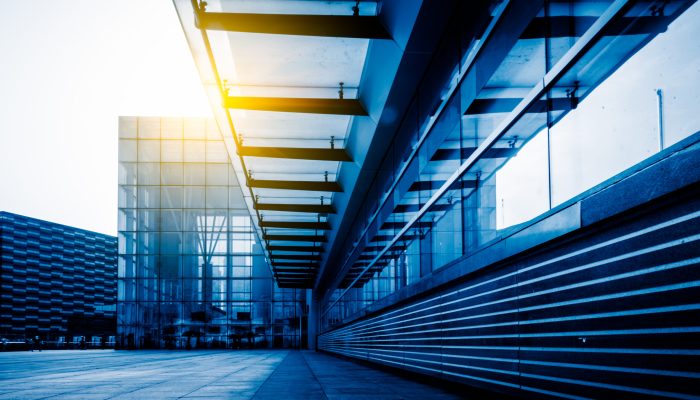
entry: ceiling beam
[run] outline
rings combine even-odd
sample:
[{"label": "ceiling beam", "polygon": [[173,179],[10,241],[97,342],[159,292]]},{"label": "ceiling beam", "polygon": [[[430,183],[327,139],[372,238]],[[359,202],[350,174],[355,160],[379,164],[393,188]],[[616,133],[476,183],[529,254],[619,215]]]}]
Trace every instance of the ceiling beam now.
[{"label": "ceiling beam", "polygon": [[317,160],[348,162],[353,161],[345,149],[317,148],[293,148],[271,147],[245,146],[239,146],[237,151],[239,155],[243,156],[254,157],[279,158],[290,159]]},{"label": "ceiling beam", "polygon": [[268,241],[285,241],[304,242],[308,242],[323,243],[327,242],[327,238],[323,235],[277,235],[263,234],[263,240]]},{"label": "ceiling beam", "polygon": [[195,24],[200,29],[239,32],[311,36],[374,39],[390,39],[391,37],[377,16],[331,15],[268,14],[205,12],[195,12]]},{"label": "ceiling beam", "polygon": [[[469,147],[470,148],[455,149],[438,149],[434,154],[430,161],[464,160],[466,159],[477,149]],[[491,148],[486,151],[482,157],[483,159],[494,158],[508,158],[513,156],[517,153],[518,149],[514,147],[513,148],[507,147],[509,148]]]},{"label": "ceiling beam", "polygon": [[298,282],[292,281],[286,281],[278,279],[278,288],[301,289],[313,289],[313,283],[315,279],[311,279]]},{"label": "ceiling beam", "polygon": [[225,108],[264,111],[301,113],[364,116],[368,115],[364,107],[358,99],[311,98],[289,98],[267,97],[225,96],[223,104]]},{"label": "ceiling beam", "polygon": [[312,278],[308,275],[306,276],[278,276],[278,279],[285,280],[285,281],[298,280],[303,280],[305,281]]},{"label": "ceiling beam", "polygon": [[[371,246],[368,246],[363,249],[363,252],[371,252],[378,251],[382,250],[385,246],[375,245]],[[405,245],[396,245],[392,247],[394,249],[400,250],[404,250],[408,247]]]},{"label": "ceiling beam", "polygon": [[319,267],[317,263],[311,262],[304,263],[297,261],[279,261],[271,260],[271,264],[274,268],[283,267],[290,267],[299,268],[304,267],[315,268]]},{"label": "ceiling beam", "polygon": [[[520,35],[519,39],[566,38],[579,36],[584,32],[590,28],[599,18],[598,16],[557,16],[537,17],[533,18],[529,24]],[[674,17],[662,16],[636,16],[634,17],[621,17],[610,23],[605,32],[605,36],[615,36],[649,34],[663,33],[672,21]]]},{"label": "ceiling beam", "polygon": [[307,271],[314,272],[318,270],[318,268],[314,267],[294,267],[284,266],[280,266],[278,267],[274,267],[275,271],[281,272],[290,271]]},{"label": "ceiling beam", "polygon": [[321,181],[295,181],[273,180],[261,180],[249,178],[247,182],[249,187],[260,188],[290,190],[318,191],[323,192],[342,192],[343,190],[337,182],[329,181],[331,182]]},{"label": "ceiling beam", "polygon": [[[417,212],[425,204],[399,204],[394,208],[393,213],[404,213]],[[447,204],[435,204],[431,207],[431,211],[445,211],[452,207],[451,205]]]},{"label": "ceiling beam", "polygon": [[[538,17],[534,18],[520,36],[520,39],[541,39],[546,37],[551,38],[570,37],[574,37],[578,36],[592,26],[600,17],[595,16],[551,16],[547,17]],[[653,34],[664,32],[669,23],[674,19],[672,17],[652,16],[642,16],[638,17],[623,17],[616,20],[609,25],[604,32],[606,36]]]},{"label": "ceiling beam", "polygon": [[322,246],[299,246],[277,245],[267,245],[267,249],[271,251],[277,251],[300,252],[307,252],[318,253],[326,251]]},{"label": "ceiling beam", "polygon": [[302,284],[296,284],[285,282],[279,282],[279,279],[278,281],[278,287],[284,289],[313,289],[313,281],[311,280],[307,282],[306,281],[301,283]]},{"label": "ceiling beam", "polygon": [[259,222],[259,226],[262,228],[274,228],[297,229],[324,230],[329,230],[332,228],[328,222],[307,222],[285,221],[268,221],[264,220]]},{"label": "ceiling beam", "polygon": [[[393,239],[394,235],[376,235],[369,241],[372,242],[387,242]],[[417,238],[417,235],[413,235],[407,234],[402,237],[402,239],[407,241],[410,240]]]},{"label": "ceiling beam", "polygon": [[[403,228],[406,224],[406,222],[385,222],[380,228],[380,230],[398,230]],[[421,229],[424,228],[430,228],[434,224],[430,221],[420,221],[415,223],[412,227]]]},{"label": "ceiling beam", "polygon": [[267,211],[296,212],[330,214],[335,214],[336,212],[335,208],[331,205],[309,204],[286,204],[264,203],[254,203],[254,207],[256,210]]},{"label": "ceiling beam", "polygon": [[[446,181],[416,181],[410,186],[408,191],[411,192],[431,190],[436,190],[440,188]],[[452,189],[472,189],[477,187],[477,180],[469,180],[463,179]]]},{"label": "ceiling beam", "polygon": [[[508,113],[515,109],[518,104],[524,99],[520,98],[485,98],[483,99],[475,99],[467,109],[464,115],[476,115],[496,113]],[[527,111],[527,113],[543,113],[549,111],[568,111],[573,109],[575,104],[575,99],[567,98],[552,98],[547,100],[537,100]]]},{"label": "ceiling beam", "polygon": [[285,276],[283,275],[290,276],[301,275],[308,276],[312,276],[316,274],[303,271],[286,271],[284,272],[278,272],[274,275],[277,276]]},{"label": "ceiling beam", "polygon": [[289,260],[312,261],[318,261],[321,259],[320,255],[300,255],[296,254],[292,255],[287,255],[271,254],[271,259],[276,260]]}]

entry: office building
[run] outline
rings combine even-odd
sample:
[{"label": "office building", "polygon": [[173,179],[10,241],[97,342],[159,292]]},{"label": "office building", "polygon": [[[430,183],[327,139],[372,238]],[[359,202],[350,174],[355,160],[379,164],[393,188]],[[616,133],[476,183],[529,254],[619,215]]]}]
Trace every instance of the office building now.
[{"label": "office building", "polygon": [[700,98],[700,6],[694,1],[487,1],[194,1],[173,1],[226,142],[261,251],[279,285],[311,290],[308,327],[310,347],[444,380],[527,397],[590,398],[690,397],[699,395],[700,247],[700,115],[697,111]]},{"label": "office building", "polygon": [[0,212],[0,337],[6,339],[8,348],[18,348],[28,338],[39,336],[47,348],[63,348],[77,346],[84,340],[86,345],[102,346],[113,345],[116,328],[116,293],[117,241],[115,237],[28,217],[7,212]]},{"label": "office building", "polygon": [[226,145],[215,121],[197,118],[122,117],[119,121],[119,251],[118,338],[123,348],[200,348],[299,347],[302,342],[306,290],[277,288],[253,230],[236,175],[232,167]]}]

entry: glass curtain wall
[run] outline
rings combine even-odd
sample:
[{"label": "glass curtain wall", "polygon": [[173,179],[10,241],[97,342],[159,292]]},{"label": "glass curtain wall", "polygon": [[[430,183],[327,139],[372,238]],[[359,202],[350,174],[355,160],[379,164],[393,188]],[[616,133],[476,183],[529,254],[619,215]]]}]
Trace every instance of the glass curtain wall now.
[{"label": "glass curtain wall", "polygon": [[306,294],[300,290],[277,288],[255,233],[223,139],[214,120],[142,117],[121,117],[119,129],[119,198],[118,333],[121,346],[127,348],[201,348],[298,347],[301,342],[301,322]]},{"label": "glass curtain wall", "polygon": [[[673,144],[699,131],[700,119],[695,110],[700,99],[700,43],[696,39],[700,33],[700,5],[691,1],[625,2],[549,1],[541,2],[495,2],[488,23],[474,39],[465,43],[460,31],[448,32],[434,60],[442,67],[430,66],[429,77],[443,81],[441,91],[420,89],[366,201],[367,206],[350,233],[342,268],[348,271],[343,280],[326,293],[321,307],[322,325],[326,329],[345,320],[377,300],[460,258],[473,254],[491,242],[508,235],[549,210],[565,204],[578,195]],[[496,47],[489,42],[489,37],[498,38]]]}]

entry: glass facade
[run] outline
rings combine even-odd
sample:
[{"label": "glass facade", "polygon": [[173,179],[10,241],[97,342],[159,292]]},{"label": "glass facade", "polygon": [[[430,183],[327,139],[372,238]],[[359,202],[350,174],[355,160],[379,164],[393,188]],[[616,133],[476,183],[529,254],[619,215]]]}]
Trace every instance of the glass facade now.
[{"label": "glass facade", "polygon": [[116,301],[117,241],[115,237],[6,212],[0,212],[0,334],[3,349],[16,349],[24,345],[27,338],[43,340],[45,348],[78,348],[84,340],[86,346],[104,347],[114,345]]},{"label": "glass facade", "polygon": [[[352,226],[336,268],[347,272],[327,290],[321,301],[322,329],[327,329],[354,317],[369,305],[463,257],[475,254],[487,245],[514,232],[549,211],[565,206],[584,192],[700,130],[700,120],[694,111],[700,99],[700,45],[695,38],[700,34],[700,5],[689,2],[621,2],[547,1],[542,5],[495,2],[480,32],[467,42],[459,29],[446,33],[425,79],[428,83],[441,82],[440,89],[418,91]],[[454,26],[462,26],[455,15]]]},{"label": "glass facade", "polygon": [[298,289],[279,289],[275,283],[253,227],[224,141],[214,121],[203,119],[140,117],[121,117],[119,125],[119,185],[118,338],[124,348],[186,348],[299,347],[304,340],[306,290]]}]

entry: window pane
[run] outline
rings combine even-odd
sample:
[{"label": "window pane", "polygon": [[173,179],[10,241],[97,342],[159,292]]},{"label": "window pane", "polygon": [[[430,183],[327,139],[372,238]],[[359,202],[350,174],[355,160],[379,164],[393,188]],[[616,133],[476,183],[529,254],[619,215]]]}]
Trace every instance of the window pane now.
[{"label": "window pane", "polygon": [[205,156],[206,147],[205,146],[206,141],[188,140],[184,140],[184,162],[202,162],[206,161]]},{"label": "window pane", "polygon": [[183,145],[182,141],[176,140],[162,140],[161,143],[161,160],[164,162],[183,162]]},{"label": "window pane", "polygon": [[138,136],[141,140],[141,138],[152,139],[160,139],[160,117],[140,117],[138,120]]}]

